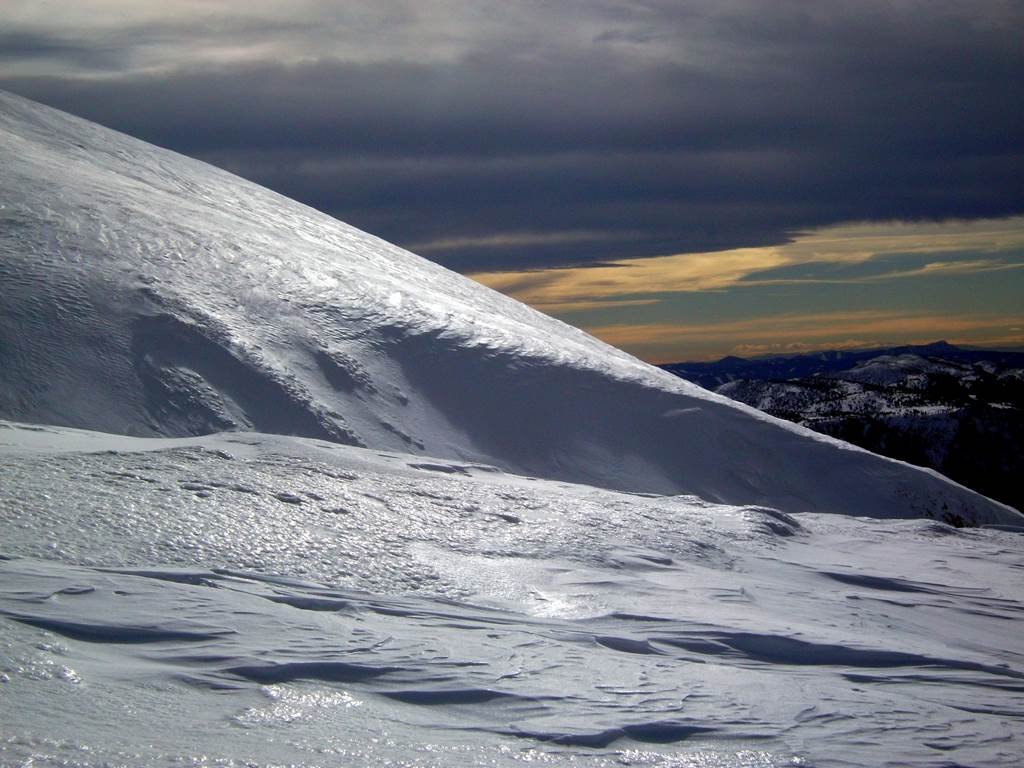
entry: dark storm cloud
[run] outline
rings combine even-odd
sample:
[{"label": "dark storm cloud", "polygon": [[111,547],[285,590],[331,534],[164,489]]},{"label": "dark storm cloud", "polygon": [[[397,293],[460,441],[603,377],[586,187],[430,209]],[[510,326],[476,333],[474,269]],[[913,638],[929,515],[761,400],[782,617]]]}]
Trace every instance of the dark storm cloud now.
[{"label": "dark storm cloud", "polygon": [[[71,73],[0,78],[1,86],[227,168],[459,269],[533,266],[777,242],[796,229],[854,219],[999,216],[1024,209],[1024,50],[1019,44],[1023,15],[1017,3],[930,3],[774,4],[770,10],[740,3],[725,10],[694,4],[648,2],[629,6],[567,3],[558,19],[537,5],[536,31],[463,38],[456,55],[416,57],[407,49],[342,61],[337,50],[285,64],[256,58],[227,64],[208,61],[102,77],[70,77]],[[193,30],[205,45],[256,46],[265,41],[330,37],[312,23],[263,25],[250,21],[234,29],[222,21],[213,32]],[[137,27],[129,38],[188,41],[188,25],[181,21],[149,31]],[[573,24],[563,44],[544,24]]]},{"label": "dark storm cloud", "polygon": [[96,41],[62,37],[27,31],[0,31],[0,66],[14,62],[57,60],[67,65],[87,67],[91,69],[114,70],[124,62],[120,52],[96,45]]}]

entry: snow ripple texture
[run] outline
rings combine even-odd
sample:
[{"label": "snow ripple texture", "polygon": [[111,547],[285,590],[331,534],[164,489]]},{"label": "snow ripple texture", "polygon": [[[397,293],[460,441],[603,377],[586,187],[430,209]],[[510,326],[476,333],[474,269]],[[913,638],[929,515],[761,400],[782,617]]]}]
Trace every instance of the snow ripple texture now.
[{"label": "snow ripple texture", "polygon": [[322,441],[242,433],[190,439],[140,439],[0,422],[0,755],[0,765],[150,765],[237,766],[300,765],[448,766],[453,765],[705,766],[1018,765],[1024,746],[1024,663],[1021,528],[959,529],[931,520],[886,521],[709,503],[695,497],[640,495],[510,475],[484,465],[360,449]]},{"label": "snow ripple texture", "polygon": [[927,517],[965,523],[1020,522],[1019,514],[943,479],[773,419],[655,369],[591,337],[388,243],[225,172],[11,95],[0,95],[0,418],[136,435],[181,436],[236,430],[308,436],[344,444],[493,464],[507,471],[631,491],[693,494],[718,502],[881,517]]}]

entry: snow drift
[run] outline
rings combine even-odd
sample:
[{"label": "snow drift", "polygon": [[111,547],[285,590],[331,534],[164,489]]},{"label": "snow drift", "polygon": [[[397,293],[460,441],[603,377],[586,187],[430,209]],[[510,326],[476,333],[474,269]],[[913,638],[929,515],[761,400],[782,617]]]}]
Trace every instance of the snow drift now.
[{"label": "snow drift", "polygon": [[493,464],[507,471],[634,491],[695,494],[712,501],[873,516],[928,517],[968,523],[1018,521],[1017,513],[928,472],[893,462],[764,416],[689,384],[437,265],[226,172],[11,95],[0,94],[0,417],[140,436],[188,436],[235,429],[304,436],[353,445]]}]

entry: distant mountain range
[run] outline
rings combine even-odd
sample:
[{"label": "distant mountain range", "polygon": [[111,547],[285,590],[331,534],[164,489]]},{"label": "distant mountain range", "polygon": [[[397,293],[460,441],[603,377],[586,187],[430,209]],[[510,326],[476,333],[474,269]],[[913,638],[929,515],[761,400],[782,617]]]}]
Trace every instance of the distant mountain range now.
[{"label": "distant mountain range", "polygon": [[749,359],[728,357],[716,362],[675,363],[662,366],[667,371],[766,412],[891,457],[932,468],[969,487],[1020,509],[1024,508],[1024,490],[1020,483],[1024,470],[1024,351],[983,350],[958,347],[942,341],[927,345],[851,351],[829,351],[785,357]]}]

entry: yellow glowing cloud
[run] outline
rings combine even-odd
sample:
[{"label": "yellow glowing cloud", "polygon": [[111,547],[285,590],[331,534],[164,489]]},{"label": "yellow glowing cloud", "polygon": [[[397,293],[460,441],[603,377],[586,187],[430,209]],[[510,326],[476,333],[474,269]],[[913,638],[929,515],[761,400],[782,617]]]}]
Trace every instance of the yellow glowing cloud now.
[{"label": "yellow glowing cloud", "polygon": [[744,249],[709,253],[686,254],[625,261],[609,266],[545,270],[534,272],[497,272],[472,274],[475,280],[541,309],[554,305],[568,305],[574,302],[627,295],[724,289],[735,284],[748,274],[789,264],[780,247]]},{"label": "yellow glowing cloud", "polygon": [[[586,268],[552,269],[527,272],[488,272],[471,275],[474,279],[540,309],[559,313],[594,307],[595,301],[610,301],[617,296],[637,297],[653,294],[724,290],[742,283],[746,286],[795,283],[826,282],[817,278],[757,279],[755,275],[769,270],[815,263],[859,264],[884,255],[901,254],[936,254],[970,251],[992,254],[1024,246],[1024,216],[1007,219],[957,222],[858,224],[844,225],[798,234],[792,242],[777,246],[674,255],[621,261],[613,265]],[[1020,268],[1022,263],[1007,264],[989,258],[958,262],[931,261],[927,266],[873,276],[846,279],[842,282],[868,282],[925,275],[962,273]]]}]

